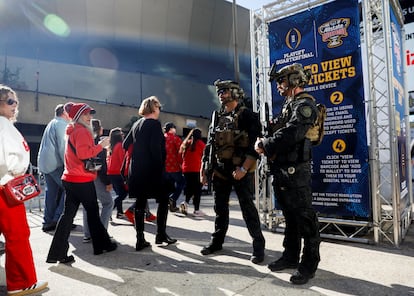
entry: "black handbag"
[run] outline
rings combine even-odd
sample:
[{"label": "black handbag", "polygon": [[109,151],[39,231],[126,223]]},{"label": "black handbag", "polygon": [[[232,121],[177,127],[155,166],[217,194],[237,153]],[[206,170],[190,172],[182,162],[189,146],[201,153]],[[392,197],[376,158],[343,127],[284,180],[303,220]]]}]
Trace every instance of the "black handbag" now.
[{"label": "black handbag", "polygon": [[[99,171],[102,168],[103,164],[101,159],[97,157],[93,157],[85,160],[81,160],[84,162],[84,166],[85,170],[93,172]],[[72,143],[68,140],[68,143],[71,148],[75,154],[76,156],[76,150]]]}]

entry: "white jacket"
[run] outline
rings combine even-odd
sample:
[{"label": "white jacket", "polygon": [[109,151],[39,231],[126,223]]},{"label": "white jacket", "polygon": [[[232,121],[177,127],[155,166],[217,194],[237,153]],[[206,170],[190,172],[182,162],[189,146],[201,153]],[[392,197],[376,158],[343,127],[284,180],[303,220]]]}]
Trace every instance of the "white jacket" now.
[{"label": "white jacket", "polygon": [[25,173],[30,163],[30,149],[24,138],[11,121],[3,116],[0,116],[0,185],[3,185],[15,177]]}]

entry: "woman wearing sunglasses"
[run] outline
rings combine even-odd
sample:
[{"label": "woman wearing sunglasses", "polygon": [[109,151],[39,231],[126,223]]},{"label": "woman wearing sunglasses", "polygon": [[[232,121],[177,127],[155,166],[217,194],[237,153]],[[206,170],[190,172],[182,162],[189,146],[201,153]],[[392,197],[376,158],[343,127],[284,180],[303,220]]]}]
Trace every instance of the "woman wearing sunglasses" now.
[{"label": "woman wearing sunglasses", "polygon": [[[2,232],[5,238],[6,246],[5,250],[6,258],[5,266],[8,295],[29,295],[38,292],[47,288],[48,282],[38,281],[37,278],[31,248],[29,240],[30,232],[26,216],[26,210],[24,204],[11,207],[5,202],[5,197],[2,187],[0,187],[0,232]],[[15,177],[24,174],[28,167],[30,160],[30,151],[28,145],[23,137],[13,124],[16,120],[18,112],[18,99],[16,94],[11,88],[4,85],[0,85],[0,185],[2,186]]]}]

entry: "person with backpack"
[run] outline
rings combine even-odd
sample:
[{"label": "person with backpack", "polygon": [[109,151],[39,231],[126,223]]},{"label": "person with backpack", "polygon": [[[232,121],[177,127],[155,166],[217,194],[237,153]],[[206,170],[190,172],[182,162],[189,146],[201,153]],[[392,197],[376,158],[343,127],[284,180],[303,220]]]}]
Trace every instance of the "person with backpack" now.
[{"label": "person with backpack", "polygon": [[136,243],[136,251],[139,251],[150,246],[149,242],[145,240],[144,234],[145,216],[145,210],[148,198],[155,198],[158,204],[157,215],[157,232],[155,240],[155,244],[174,244],[177,240],[167,236],[166,229],[169,202],[168,196],[172,186],[167,180],[165,170],[166,153],[165,146],[165,139],[162,130],[160,121],[158,120],[161,110],[161,105],[157,97],[153,96],[143,99],[138,112],[142,117],[136,121],[123,141],[123,147],[126,151],[133,143],[132,155],[128,170],[128,181],[127,181],[130,197],[136,199],[135,215]]},{"label": "person with backpack", "polygon": [[[281,258],[269,264],[268,268],[272,271],[280,271],[291,268],[297,269],[290,278],[292,284],[304,284],[314,277],[320,258],[319,250],[320,242],[319,227],[317,215],[312,206],[311,171],[311,162],[312,140],[307,136],[309,130],[313,128],[319,117],[319,111],[314,98],[304,91],[304,87],[308,82],[311,76],[310,71],[304,69],[301,64],[295,63],[284,67],[277,71],[274,64],[270,73],[270,82],[276,81],[279,94],[285,98],[282,110],[275,123],[275,131],[266,138],[259,138],[255,144],[255,148],[258,153],[264,153],[272,162],[271,168],[273,176],[273,187],[276,198],[285,218],[285,226],[283,246],[284,250]],[[302,250],[301,241],[303,237],[304,243],[302,257],[299,257]]]}]

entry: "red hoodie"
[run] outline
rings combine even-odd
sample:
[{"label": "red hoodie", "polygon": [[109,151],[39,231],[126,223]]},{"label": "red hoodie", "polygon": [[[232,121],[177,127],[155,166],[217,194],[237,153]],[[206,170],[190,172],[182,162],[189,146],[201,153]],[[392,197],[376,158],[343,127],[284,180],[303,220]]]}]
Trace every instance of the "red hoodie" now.
[{"label": "red hoodie", "polygon": [[103,149],[101,145],[95,145],[91,132],[86,127],[78,123],[67,125],[66,133],[68,137],[68,141],[70,141],[75,148],[76,154],[68,143],[66,146],[64,159],[65,167],[62,177],[62,180],[75,183],[84,183],[94,181],[98,173],[89,171],[84,168],[84,163],[82,160],[97,156]]},{"label": "red hoodie", "polygon": [[120,175],[121,173],[121,168],[123,160],[125,155],[125,151],[122,146],[122,142],[120,142],[114,145],[111,155],[108,157],[107,162],[107,175]]}]

